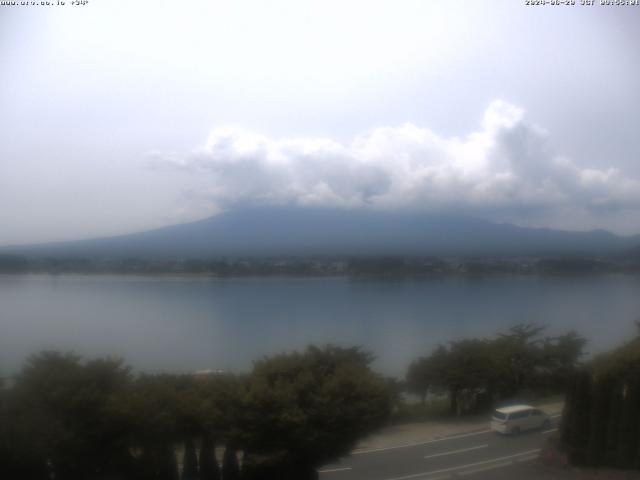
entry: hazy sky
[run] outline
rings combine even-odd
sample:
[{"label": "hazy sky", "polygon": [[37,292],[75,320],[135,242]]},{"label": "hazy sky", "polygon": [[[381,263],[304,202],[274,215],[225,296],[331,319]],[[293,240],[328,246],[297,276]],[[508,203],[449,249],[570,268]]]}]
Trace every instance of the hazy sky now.
[{"label": "hazy sky", "polygon": [[419,0],[313,1],[300,0],[242,1],[89,0],[88,5],[42,6],[0,6],[0,244],[82,238],[134,231],[200,218],[245,204],[329,205],[350,208],[453,210],[517,224],[578,229],[606,228],[623,233],[640,233],[640,116],[640,6],[525,6],[522,0],[452,2]]}]

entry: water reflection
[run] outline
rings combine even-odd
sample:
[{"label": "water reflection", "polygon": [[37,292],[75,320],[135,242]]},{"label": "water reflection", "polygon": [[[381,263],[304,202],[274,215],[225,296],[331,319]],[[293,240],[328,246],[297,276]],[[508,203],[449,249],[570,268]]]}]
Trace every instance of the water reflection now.
[{"label": "water reflection", "polygon": [[29,353],[46,348],[72,350],[85,355],[120,355],[138,369],[182,371],[206,368],[245,370],[261,355],[301,348],[310,343],[360,344],[377,354],[376,368],[387,374],[401,375],[411,359],[423,354],[438,343],[465,336],[492,335],[516,323],[533,322],[549,325],[549,334],[575,328],[590,340],[588,351],[598,351],[615,345],[631,332],[633,320],[640,316],[639,276],[612,275],[584,277],[523,276],[451,277],[396,281],[369,279],[327,278],[239,278],[231,279],[113,276],[65,276],[27,275],[0,277],[0,368],[3,374],[15,370]]}]

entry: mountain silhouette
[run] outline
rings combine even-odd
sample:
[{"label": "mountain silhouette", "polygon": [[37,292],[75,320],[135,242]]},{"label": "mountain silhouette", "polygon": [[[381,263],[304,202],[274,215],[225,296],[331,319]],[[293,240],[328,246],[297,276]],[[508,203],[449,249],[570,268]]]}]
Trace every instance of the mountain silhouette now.
[{"label": "mountain silhouette", "polygon": [[623,237],[603,230],[583,232],[528,228],[459,215],[428,214],[417,212],[390,212],[320,208],[262,207],[228,211],[203,220],[132,234],[104,238],[23,246],[3,247],[1,251],[25,255],[50,256],[149,257],[194,258],[235,256],[382,255],[550,255],[557,254],[602,255],[619,253],[640,245],[640,236]]}]

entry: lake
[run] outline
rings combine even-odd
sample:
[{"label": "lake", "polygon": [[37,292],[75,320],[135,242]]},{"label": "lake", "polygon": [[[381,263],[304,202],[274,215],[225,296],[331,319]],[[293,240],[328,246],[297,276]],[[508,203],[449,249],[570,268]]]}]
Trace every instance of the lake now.
[{"label": "lake", "polygon": [[532,322],[547,325],[549,335],[575,329],[589,339],[588,350],[593,353],[615,346],[634,333],[633,321],[640,318],[640,275],[560,276],[492,275],[480,277],[450,276],[398,280],[347,278],[235,278],[50,275],[0,275],[0,377],[14,372],[29,354],[44,349],[72,350],[88,356],[109,355],[122,357],[138,370],[180,372],[211,368],[246,372],[254,360],[268,354],[305,347],[309,343],[322,344],[361,345],[378,356],[373,367],[387,375],[402,375],[411,360],[430,351],[436,344],[467,336],[491,336],[517,323]]}]

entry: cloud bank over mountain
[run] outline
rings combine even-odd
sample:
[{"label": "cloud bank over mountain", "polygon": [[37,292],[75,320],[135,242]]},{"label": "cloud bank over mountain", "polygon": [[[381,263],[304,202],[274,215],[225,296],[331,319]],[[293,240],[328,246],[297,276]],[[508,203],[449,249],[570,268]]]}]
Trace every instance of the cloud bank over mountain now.
[{"label": "cloud bank over mountain", "polygon": [[574,220],[634,211],[640,206],[640,181],[615,168],[599,169],[585,166],[554,151],[550,146],[547,132],[526,120],[523,109],[502,100],[495,100],[487,107],[478,130],[463,138],[442,136],[431,130],[411,124],[375,128],[345,143],[326,138],[273,138],[234,127],[216,128],[211,132],[205,145],[186,155],[153,152],[149,163],[153,168],[185,171],[207,179],[205,186],[192,194],[225,210],[240,205],[284,205],[388,209],[457,210],[499,220],[554,217],[557,221],[568,215]]}]

